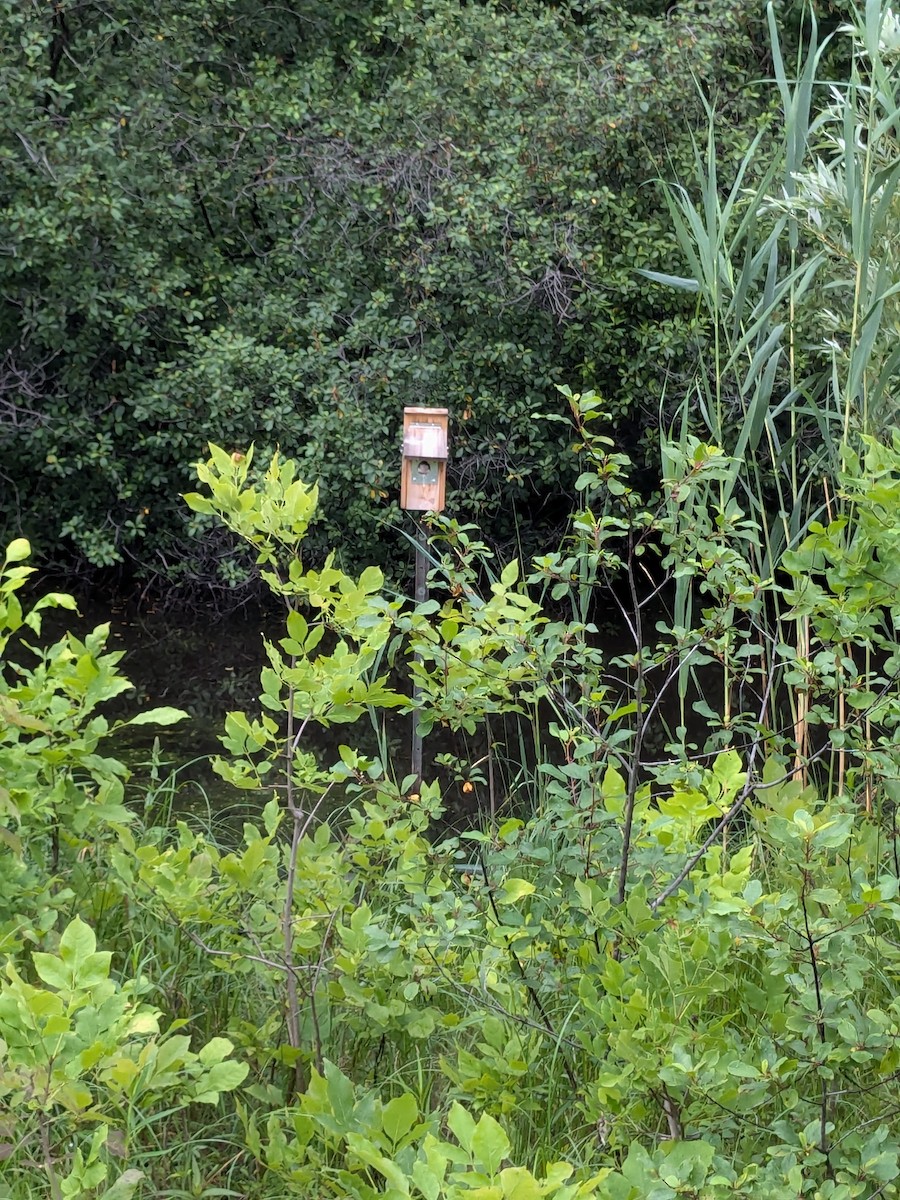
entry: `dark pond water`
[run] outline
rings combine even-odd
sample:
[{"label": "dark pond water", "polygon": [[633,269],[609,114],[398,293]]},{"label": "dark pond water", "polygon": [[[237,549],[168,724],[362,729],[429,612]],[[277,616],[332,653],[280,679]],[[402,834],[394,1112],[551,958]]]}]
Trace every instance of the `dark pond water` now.
[{"label": "dark pond water", "polygon": [[[110,623],[109,649],[125,653],[119,669],[135,686],[108,708],[108,715],[123,719],[160,704],[186,709],[191,719],[169,727],[142,726],[116,734],[114,751],[133,771],[133,795],[156,791],[159,803],[171,801],[177,811],[199,817],[204,824],[234,826],[268,798],[234,788],[212,771],[210,759],[223,751],[219,741],[226,713],[237,709],[258,715],[259,672],[266,660],[262,636],[273,640],[284,635],[283,623],[276,612],[248,608],[228,617],[199,617],[95,599],[79,602],[79,616],[66,612],[51,613],[43,625],[48,638],[58,637],[67,627],[80,636],[98,624]],[[383,757],[399,782],[410,769],[411,717],[391,712],[351,724],[309,729],[305,743],[324,767],[337,762],[342,743],[366,755]],[[488,745],[484,736],[472,738],[443,731],[426,739],[423,761],[426,777],[439,776],[453,823],[470,824],[482,796],[464,786],[470,773],[465,767],[483,759]],[[497,787],[505,782],[511,760],[504,739],[512,732],[499,721],[492,731]],[[434,760],[448,755],[460,762],[457,771]],[[395,679],[398,690],[406,691],[406,681]],[[511,753],[519,756],[522,747],[516,744]]]},{"label": "dark pond water", "polygon": [[[110,648],[125,652],[120,669],[136,686],[117,702],[116,715],[124,717],[161,704],[186,709],[191,720],[158,730],[145,725],[119,735],[114,750],[134,771],[134,795],[150,794],[213,826],[240,828],[240,821],[268,798],[233,788],[212,771],[209,758],[222,751],[218,740],[227,711],[258,712],[259,671],[265,660],[262,638],[283,636],[279,614],[251,608],[226,618],[197,617],[93,599],[80,605],[80,618],[58,613],[46,632],[58,635],[66,624],[78,633],[108,621],[111,625]],[[482,811],[523,815],[531,802],[529,766],[538,754],[557,756],[555,745],[535,746],[535,739],[547,739],[546,730],[515,718],[496,718],[489,731],[492,752],[488,759],[488,733],[473,737],[440,729],[426,739],[423,760],[425,778],[439,778],[447,810],[447,829],[470,827]],[[379,713],[377,729],[370,720],[310,731],[307,746],[325,767],[337,761],[341,743],[367,755],[382,755],[399,782],[409,771],[411,716]],[[600,639],[610,656],[630,651],[627,631],[609,624]],[[657,739],[660,751],[665,740],[661,722]],[[394,681],[404,691],[404,680]]]}]

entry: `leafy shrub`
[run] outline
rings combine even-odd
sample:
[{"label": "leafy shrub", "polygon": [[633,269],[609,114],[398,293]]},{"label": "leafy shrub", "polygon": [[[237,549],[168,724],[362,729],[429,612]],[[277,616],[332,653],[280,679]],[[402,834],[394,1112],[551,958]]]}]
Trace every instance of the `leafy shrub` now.
[{"label": "leafy shrub", "polygon": [[[236,1035],[258,1076],[241,1111],[247,1144],[273,1194],[370,1196],[517,1195],[676,1196],[780,1196],[813,1189],[840,1196],[884,1194],[900,1173],[890,1116],[897,1102],[895,969],[898,874],[877,807],[870,817],[833,783],[891,796],[896,756],[869,748],[876,722],[891,736],[890,700],[866,722],[846,722],[832,753],[847,753],[853,772],[816,771],[821,749],[794,767],[798,746],[766,724],[778,711],[764,703],[761,718],[735,709],[694,758],[677,741],[663,764],[639,758],[656,706],[644,689],[662,667],[676,680],[679,661],[664,644],[609,665],[572,624],[568,643],[508,567],[481,602],[464,569],[442,607],[430,601],[408,616],[333,568],[326,581],[301,566],[287,534],[298,514],[273,500],[295,486],[294,466],[272,461],[264,493],[247,484],[246,463],[217,451],[203,473],[211,506],[254,543],[275,589],[287,599],[290,662],[268,650],[261,724],[232,713],[224,743],[238,758],[219,767],[243,785],[276,790],[260,828],[247,824],[242,847],[227,853],[183,827],[174,845],[140,844],[127,834],[113,862],[125,889],[186,930],[214,970],[235,975],[279,1013],[257,1032],[243,1019]],[[301,745],[307,722],[360,716],[348,680],[374,703],[395,703],[364,665],[348,676],[330,674],[370,630],[383,645],[389,624],[406,631],[419,658],[422,712],[465,725],[554,696],[569,725],[554,728],[566,758],[540,764],[530,820],[496,817],[491,829],[431,846],[425,832],[437,800],[431,787],[412,797],[376,762],[345,748],[331,770],[316,767]],[[581,512],[570,560],[545,558],[531,585],[550,575],[575,603],[591,575],[654,552],[650,534],[678,551],[672,562],[703,582],[711,607],[688,643],[674,630],[681,654],[706,652],[735,672],[747,634],[722,632],[721,612],[754,612],[760,586],[736,542],[711,542],[727,458],[699,445],[664,490],[679,503],[647,511],[623,481],[624,461],[589,427],[600,411],[595,397],[570,397],[588,456],[583,490],[601,502],[605,487],[631,517]],[[874,445],[859,469],[860,531],[846,544],[844,525],[817,533],[787,566],[796,572],[789,603],[814,605],[814,636],[829,638],[869,554],[895,537],[889,505],[897,452]],[[386,1077],[380,1088],[356,1088],[334,1062],[339,1049],[348,1064]],[[326,799],[342,790],[351,808],[342,828],[317,818]],[[770,668],[781,690],[799,687],[789,646]],[[870,617],[892,608],[895,592],[866,589]],[[620,671],[631,671],[633,700],[624,706],[609,685]],[[555,1166],[563,1144],[582,1166],[575,1184]],[[474,1144],[478,1123],[498,1149],[492,1166]],[[840,635],[855,645],[873,626],[867,616]],[[834,704],[848,688],[822,676],[821,693]],[[463,1149],[442,1140],[433,1121],[441,1112]],[[834,793],[824,800],[802,774],[817,775]],[[835,567],[826,573],[808,553],[822,553]],[[443,658],[459,673],[440,677]],[[505,1162],[535,1163],[526,1174]]]},{"label": "leafy shrub", "polygon": [[256,439],[267,453],[280,444],[321,487],[321,518],[307,549],[322,558],[335,545],[365,565],[396,553],[384,527],[396,518],[396,437],[403,405],[438,397],[453,413],[453,505],[503,540],[513,537],[512,507],[522,526],[563,520],[570,459],[553,426],[531,420],[553,403],[555,384],[583,379],[608,394],[628,436],[654,427],[660,398],[691,356],[691,305],[647,287],[634,268],[664,264],[675,249],[652,179],[690,169],[689,129],[702,113],[697,84],[714,91],[729,123],[728,154],[747,143],[765,103],[752,83],[758,72],[750,15],[728,2],[661,5],[426,4],[320,5],[303,17],[234,0],[132,5],[125,17],[92,0],[62,13],[4,0],[0,28],[11,67],[0,84],[3,179],[0,204],[12,251],[1,259],[0,331],[9,350],[0,373],[0,419],[8,460],[30,465],[7,489],[6,522],[46,553],[68,552],[99,567],[122,563],[174,583],[189,577],[234,586],[244,575],[205,525],[187,523],[177,501],[208,438],[231,449]]}]

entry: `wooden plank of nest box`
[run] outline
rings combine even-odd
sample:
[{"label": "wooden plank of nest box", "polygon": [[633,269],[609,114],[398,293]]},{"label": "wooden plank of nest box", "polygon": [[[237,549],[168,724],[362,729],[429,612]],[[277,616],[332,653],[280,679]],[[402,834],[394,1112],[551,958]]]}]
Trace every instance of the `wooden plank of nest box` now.
[{"label": "wooden plank of nest box", "polygon": [[[419,459],[404,455],[402,460],[400,505],[402,509],[409,511],[442,511],[445,505],[446,475],[446,459],[428,460],[436,463],[436,478],[431,482],[424,483],[417,481],[415,474]],[[407,442],[407,433],[412,426],[425,424],[438,426],[447,435],[449,416],[449,409],[418,406],[404,407],[403,420],[404,447]]]}]

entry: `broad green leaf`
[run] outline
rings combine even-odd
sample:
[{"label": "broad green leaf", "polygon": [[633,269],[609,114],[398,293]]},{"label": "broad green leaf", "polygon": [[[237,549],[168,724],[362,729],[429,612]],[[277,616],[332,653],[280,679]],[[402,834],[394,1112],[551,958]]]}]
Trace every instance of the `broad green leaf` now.
[{"label": "broad green leaf", "polygon": [[849,840],[853,833],[854,825],[853,819],[848,813],[823,824],[816,829],[813,839],[814,846],[818,849],[836,849],[841,847]]},{"label": "broad green leaf", "polygon": [[474,1129],[471,1140],[471,1152],[474,1160],[483,1165],[488,1174],[495,1175],[499,1170],[502,1162],[509,1154],[511,1146],[509,1139],[503,1129],[495,1119],[487,1113],[483,1113]]},{"label": "broad green leaf", "polygon": [[418,1105],[413,1095],[408,1092],[387,1102],[382,1113],[382,1127],[385,1133],[392,1143],[396,1145],[410,1130],[419,1118],[419,1112]]},{"label": "broad green leaf", "polygon": [[556,1162],[550,1164],[546,1169],[545,1179],[548,1185],[552,1187],[560,1187],[572,1176],[574,1169],[571,1164],[564,1162]]},{"label": "broad green leaf", "polygon": [[273,838],[283,818],[283,812],[280,804],[277,799],[272,799],[265,806],[263,810],[263,821],[264,827],[269,838]]},{"label": "broad green leaf", "polygon": [[87,956],[80,963],[76,972],[74,982],[76,987],[86,989],[95,987],[108,978],[112,952],[102,951]]},{"label": "broad green leaf", "polygon": [[611,813],[617,815],[623,811],[626,791],[624,777],[613,767],[608,767],[604,775],[601,792],[606,810]]},{"label": "broad green leaf", "polygon": [[541,1200],[543,1193],[541,1186],[531,1173],[524,1167],[507,1167],[500,1172],[500,1181],[504,1200]]},{"label": "broad green leaf", "polygon": [[96,938],[92,929],[77,916],[67,927],[61,936],[59,948],[62,961],[77,968],[86,959],[94,954],[96,950]]},{"label": "broad green leaf", "polygon": [[128,1024],[128,1036],[138,1036],[157,1035],[159,1031],[159,1017],[157,1013],[146,1009],[136,1014]]},{"label": "broad green leaf", "polygon": [[232,1061],[218,1062],[211,1068],[203,1079],[203,1086],[207,1091],[224,1092],[231,1091],[242,1083],[249,1071],[249,1064]]},{"label": "broad green leaf", "polygon": [[72,611],[77,611],[77,603],[74,597],[67,593],[55,592],[51,592],[45,594],[36,602],[32,611],[36,611],[48,607],[61,608]]},{"label": "broad green leaf", "polygon": [[5,560],[8,564],[22,561],[28,558],[31,553],[31,547],[29,541],[23,536],[12,541],[7,547],[5,554]]},{"label": "broad green leaf", "polygon": [[302,646],[305,643],[308,632],[308,624],[303,615],[294,609],[290,609],[287,615],[286,622],[286,627],[289,637]]},{"label": "broad green leaf", "polygon": [[402,1169],[378,1150],[370,1140],[353,1131],[347,1134],[347,1144],[353,1154],[382,1174],[394,1190],[388,1194],[393,1197],[406,1197],[410,1196],[408,1178]]},{"label": "broad green leaf", "polygon": [[[22,839],[20,837],[4,827],[0,825],[0,841],[9,847],[16,856],[21,856],[23,849]],[[9,794],[4,789],[0,789],[0,809],[4,808],[4,801],[9,799]]]},{"label": "broad green leaf", "polygon": [[352,1115],[355,1102],[355,1096],[352,1082],[340,1070],[337,1066],[329,1061],[325,1061],[325,1077],[327,1081],[327,1093],[333,1114],[339,1126],[346,1128],[352,1128]]},{"label": "broad green leaf", "polygon": [[144,1173],[136,1169],[128,1169],[113,1183],[111,1187],[102,1192],[97,1200],[131,1200],[138,1186],[145,1178]]},{"label": "broad green leaf", "polygon": [[213,505],[209,499],[197,493],[186,493],[182,497],[191,510],[206,515],[212,514],[215,510]]},{"label": "broad green leaf", "polygon": [[209,1067],[220,1062],[233,1052],[234,1046],[230,1040],[222,1037],[214,1037],[201,1048],[198,1053],[198,1059],[204,1066]]},{"label": "broad green leaf", "polygon": [[137,726],[151,724],[165,726],[172,725],[188,718],[189,714],[183,710],[168,706],[162,706],[141,713],[124,723],[129,726]]},{"label": "broad green leaf", "polygon": [[497,893],[497,901],[501,904],[510,904],[535,893],[535,885],[530,882],[520,878],[506,879]]},{"label": "broad green leaf", "polygon": [[512,560],[503,568],[500,578],[502,584],[507,588],[512,587],[518,579],[519,575],[519,564],[517,560]]},{"label": "broad green leaf", "polygon": [[755,1079],[760,1077],[760,1071],[754,1066],[748,1063],[737,1061],[728,1064],[727,1070],[730,1075],[740,1078]]},{"label": "broad green leaf", "polygon": [[713,773],[726,794],[736,793],[744,782],[746,777],[739,754],[732,749],[718,754],[713,764]]},{"label": "broad green leaf", "polygon": [[476,1127],[473,1118],[458,1102],[454,1102],[451,1107],[447,1119],[447,1125],[456,1137],[463,1149],[469,1153],[472,1149],[472,1141]]},{"label": "broad green leaf", "polygon": [[659,1172],[664,1181],[674,1188],[689,1183],[698,1188],[704,1181],[716,1151],[711,1143],[700,1140],[683,1140],[670,1143]]},{"label": "broad green leaf", "polygon": [[435,1026],[434,1018],[431,1012],[426,1010],[421,1012],[415,1012],[407,1023],[405,1029],[409,1036],[419,1039],[430,1037],[434,1030]]},{"label": "broad green leaf", "polygon": [[364,594],[369,595],[377,592],[383,587],[384,581],[384,577],[383,573],[379,568],[370,566],[364,569],[359,578],[359,588]]},{"label": "broad green leaf", "polygon": [[34,952],[32,958],[37,975],[47,985],[58,990],[68,990],[72,985],[72,970],[55,955],[41,952]]},{"label": "broad green leaf", "polygon": [[426,1200],[438,1200],[441,1195],[443,1176],[438,1176],[437,1172],[424,1162],[417,1159],[413,1164],[412,1171],[412,1178]]}]

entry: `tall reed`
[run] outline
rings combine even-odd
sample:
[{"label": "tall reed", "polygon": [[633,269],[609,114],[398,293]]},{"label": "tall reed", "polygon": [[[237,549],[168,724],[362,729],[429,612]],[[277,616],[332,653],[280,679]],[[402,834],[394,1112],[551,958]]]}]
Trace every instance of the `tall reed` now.
[{"label": "tall reed", "polygon": [[[751,143],[730,185],[723,188],[714,110],[709,105],[706,144],[696,146],[693,184],[668,184],[663,190],[689,277],[644,272],[650,279],[697,294],[698,352],[695,378],[661,443],[664,468],[685,454],[691,434],[709,438],[731,457],[731,470],[708,500],[723,531],[748,514],[757,533],[745,539],[745,553],[769,602],[749,615],[763,677],[786,666],[782,647],[792,646],[792,661],[805,671],[812,651],[806,617],[792,618],[775,583],[785,552],[799,545],[815,521],[848,517],[839,477],[863,436],[884,434],[897,419],[893,380],[900,358],[898,295],[900,291],[900,217],[897,183],[900,172],[900,94],[895,69],[900,52],[900,23],[885,0],[868,0],[863,13],[836,35],[852,37],[854,53],[847,80],[823,79],[826,43],[819,44],[814,16],[808,15],[809,36],[793,70],[786,64],[771,4],[768,13],[779,114]],[[798,773],[806,772],[808,698],[802,687],[785,688],[777,677],[771,694],[788,704]],[[689,630],[698,599],[698,577],[685,574],[677,582],[674,624]],[[726,698],[742,664],[724,661]],[[839,687],[832,718],[839,729],[845,718]],[[845,775],[842,749],[832,767],[840,789]],[[870,649],[862,670],[871,670]]]}]

